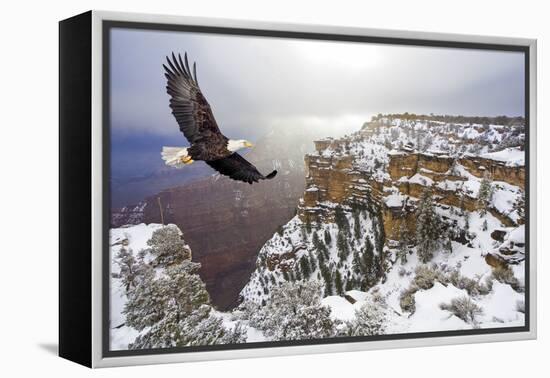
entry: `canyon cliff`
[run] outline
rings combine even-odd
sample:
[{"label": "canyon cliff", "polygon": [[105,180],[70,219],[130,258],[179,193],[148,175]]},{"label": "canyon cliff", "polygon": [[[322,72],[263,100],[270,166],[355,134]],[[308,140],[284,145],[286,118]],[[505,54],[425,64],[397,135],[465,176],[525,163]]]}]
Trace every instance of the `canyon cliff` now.
[{"label": "canyon cliff", "polygon": [[[524,220],[518,205],[524,196],[525,184],[525,170],[522,126],[462,124],[385,117],[366,123],[361,130],[342,138],[328,138],[315,141],[315,151],[305,156],[306,188],[300,200],[296,217],[275,234],[260,251],[254,273],[241,293],[242,299],[260,302],[268,298],[271,287],[281,281],[314,277],[326,283],[325,295],[341,294],[346,290],[366,290],[384,279],[396,261],[398,244],[413,252],[416,244],[420,198],[429,191],[441,224],[441,252],[465,249],[475,251],[486,268],[522,263],[524,256],[523,243],[517,238]],[[487,187],[487,199],[479,197],[483,187]],[[513,233],[512,249],[504,240],[510,239]]]}]

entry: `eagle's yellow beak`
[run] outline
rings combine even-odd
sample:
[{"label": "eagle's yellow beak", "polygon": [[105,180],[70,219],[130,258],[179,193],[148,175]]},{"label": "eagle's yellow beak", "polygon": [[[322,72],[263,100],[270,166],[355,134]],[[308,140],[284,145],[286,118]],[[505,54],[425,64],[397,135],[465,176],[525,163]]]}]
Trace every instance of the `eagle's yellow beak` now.
[{"label": "eagle's yellow beak", "polygon": [[247,141],[244,142],[245,147],[250,148],[254,146],[253,144]]}]

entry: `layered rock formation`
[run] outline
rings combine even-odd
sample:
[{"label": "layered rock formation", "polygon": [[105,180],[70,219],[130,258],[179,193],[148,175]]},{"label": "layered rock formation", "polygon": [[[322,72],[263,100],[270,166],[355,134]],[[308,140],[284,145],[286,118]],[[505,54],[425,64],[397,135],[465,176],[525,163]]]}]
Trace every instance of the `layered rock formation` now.
[{"label": "layered rock formation", "polygon": [[[438,122],[392,119],[380,119],[364,126],[360,131],[339,139],[326,138],[315,142],[315,152],[305,155],[306,175],[306,188],[299,202],[297,216],[269,240],[260,251],[254,272],[241,294],[244,300],[265,301],[271,287],[284,280],[314,277],[326,282],[325,295],[336,292],[341,294],[342,287],[364,290],[375,284],[395,260],[396,247],[404,232],[414,245],[417,222],[417,209],[420,198],[425,191],[431,191],[438,213],[442,220],[448,249],[457,248],[482,254],[488,263],[519,264],[524,260],[523,246],[518,241],[518,227],[523,221],[521,212],[516,205],[523,194],[525,182],[524,154],[521,143],[514,145],[513,141],[523,139],[513,127],[447,124]],[[500,241],[489,237],[496,228],[504,231]],[[482,200],[479,189],[484,185],[489,188],[487,198]],[[502,148],[501,143],[511,139],[510,147]],[[352,259],[346,250],[356,251]],[[513,231],[513,239],[506,236]]]},{"label": "layered rock formation", "polygon": [[[386,236],[391,239],[396,239],[400,220],[406,221],[411,232],[414,228],[414,218],[410,218],[415,207],[411,205],[429,186],[434,193],[440,205],[452,206],[471,212],[478,211],[483,206],[477,197],[475,178],[489,177],[499,192],[498,182],[509,184],[514,195],[518,195],[518,190],[523,190],[525,185],[525,167],[487,158],[473,156],[451,157],[445,152],[436,153],[401,150],[390,150],[379,156],[381,167],[374,173],[372,167],[361,166],[361,157],[340,152],[358,141],[357,136],[336,140],[315,141],[316,152],[306,156],[307,178],[307,188],[300,203],[299,214],[303,221],[319,222],[330,217],[330,207],[326,203],[340,203],[344,204],[363,203],[371,199],[382,206]],[[487,209],[506,226],[514,226],[518,220],[511,207],[504,210],[496,206],[491,206]],[[358,134],[365,140],[372,136],[372,129]],[[414,199],[406,206],[404,202],[405,197]]]}]

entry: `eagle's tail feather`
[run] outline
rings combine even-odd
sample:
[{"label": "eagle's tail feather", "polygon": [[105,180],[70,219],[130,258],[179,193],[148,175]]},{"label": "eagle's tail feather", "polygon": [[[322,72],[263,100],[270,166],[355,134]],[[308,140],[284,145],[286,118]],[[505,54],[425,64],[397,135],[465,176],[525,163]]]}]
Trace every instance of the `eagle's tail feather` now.
[{"label": "eagle's tail feather", "polygon": [[162,158],[165,162],[166,165],[178,168],[184,167],[187,164],[191,164],[192,160],[188,154],[187,148],[175,147],[168,147],[164,146],[161,153]]},{"label": "eagle's tail feather", "polygon": [[277,170],[274,170],[266,176],[265,175],[265,179],[271,179],[275,177],[277,173]]}]

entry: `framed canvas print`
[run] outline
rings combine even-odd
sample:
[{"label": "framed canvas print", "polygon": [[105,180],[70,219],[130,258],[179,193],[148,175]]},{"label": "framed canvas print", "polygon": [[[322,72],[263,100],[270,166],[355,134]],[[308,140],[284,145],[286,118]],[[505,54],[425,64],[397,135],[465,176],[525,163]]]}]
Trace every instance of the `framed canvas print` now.
[{"label": "framed canvas print", "polygon": [[421,33],[338,27],[281,24],[91,11],[60,22],[60,355],[87,366],[96,367],[511,340],[536,338],[536,108],[536,41],[526,39]]}]

